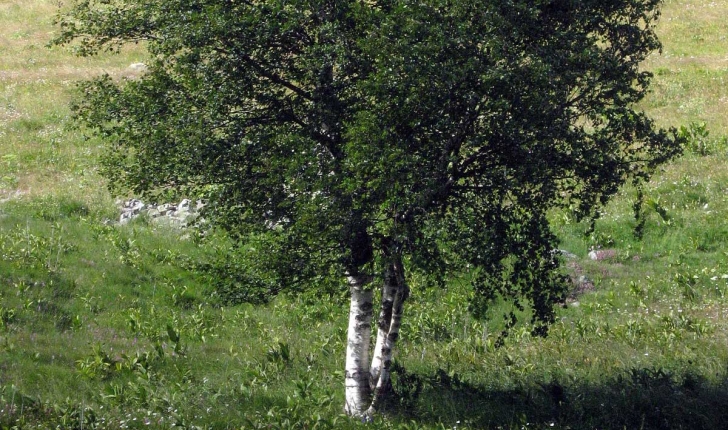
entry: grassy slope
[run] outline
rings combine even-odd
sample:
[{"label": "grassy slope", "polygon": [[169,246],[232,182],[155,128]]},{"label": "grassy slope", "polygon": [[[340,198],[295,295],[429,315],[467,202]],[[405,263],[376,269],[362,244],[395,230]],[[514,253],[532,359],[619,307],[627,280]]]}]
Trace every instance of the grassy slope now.
[{"label": "grassy slope", "polygon": [[691,121],[704,121],[716,136],[728,134],[728,63],[728,23],[725,18],[728,11],[728,3],[721,1],[697,0],[665,0],[663,14],[659,29],[659,34],[664,45],[662,54],[654,54],[645,66],[656,74],[653,95],[646,100],[645,107],[664,126],[685,124]]},{"label": "grassy slope", "polygon": [[47,0],[0,1],[0,21],[2,25],[0,32],[0,138],[0,198],[17,191],[39,197],[66,194],[90,202],[102,198],[105,194],[95,173],[96,146],[81,139],[79,135],[68,130],[70,96],[76,81],[105,72],[118,76],[128,75],[126,68],[134,60],[143,57],[139,48],[128,49],[122,55],[91,59],[74,57],[68,49],[46,48],[54,30],[52,19],[57,10],[56,2]]},{"label": "grassy slope", "polygon": [[[102,220],[115,212],[94,164],[99,147],[68,128],[72,81],[105,71],[123,77],[129,64],[144,58],[141,50],[132,48],[117,56],[79,60],[63,49],[43,47],[52,34],[52,0],[0,1],[0,200],[0,230],[0,426],[77,428],[168,427],[174,424],[215,428],[266,425],[284,427],[362,427],[341,416],[345,304],[340,296],[323,302],[316,297],[283,298],[266,307],[217,308],[207,303],[206,280],[178,266],[183,256],[198,260],[216,251],[140,222],[125,228],[105,227]],[[459,304],[466,291],[455,282],[447,292],[427,290],[422,280],[414,279],[399,351],[395,387],[402,394],[395,414],[376,423],[380,427],[625,428],[719,428],[725,423],[728,293],[727,232],[723,216],[728,212],[726,154],[724,149],[704,158],[689,154],[669,166],[650,184],[646,194],[668,217],[650,211],[644,241],[632,239],[631,204],[635,194],[626,188],[606,210],[593,235],[585,241],[584,228],[562,213],[553,218],[566,248],[582,257],[569,265],[594,281],[595,291],[581,295],[562,312],[548,339],[531,339],[525,327],[518,327],[502,349],[492,348],[499,318],[485,325],[471,319]],[[663,54],[653,56],[645,67],[656,72],[654,92],[643,104],[663,126],[705,121],[713,137],[727,135],[728,23],[728,2],[667,0],[660,29],[665,46]],[[619,257],[606,263],[585,260],[590,245],[617,248]],[[171,340],[180,333],[179,346]]]}]

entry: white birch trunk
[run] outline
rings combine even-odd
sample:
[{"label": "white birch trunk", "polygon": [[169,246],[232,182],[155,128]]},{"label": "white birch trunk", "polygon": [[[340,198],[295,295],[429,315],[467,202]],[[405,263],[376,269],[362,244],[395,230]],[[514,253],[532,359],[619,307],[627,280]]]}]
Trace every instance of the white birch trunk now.
[{"label": "white birch trunk", "polygon": [[389,266],[384,276],[384,283],[382,287],[381,307],[377,324],[377,336],[373,352],[373,357],[370,372],[370,385],[371,389],[375,389],[379,379],[383,361],[382,351],[389,332],[392,318],[392,309],[395,298],[396,286],[396,280],[394,270]]},{"label": "white birch trunk", "polygon": [[390,374],[394,348],[398,339],[403,311],[403,304],[409,294],[409,289],[405,282],[404,269],[400,258],[392,264],[389,272],[394,276],[385,276],[385,281],[384,290],[390,289],[394,295],[390,310],[391,316],[387,331],[383,336],[383,341],[377,348],[374,353],[375,357],[379,357],[378,362],[377,377],[371,379],[376,381],[371,404],[366,413],[367,415],[371,415],[375,413],[381,401],[386,390],[390,384]]},{"label": "white birch trunk", "polygon": [[364,287],[372,280],[368,277],[362,275],[348,276],[351,294],[351,301],[349,318],[345,370],[345,412],[351,416],[360,416],[364,414],[371,401],[371,391],[369,383],[369,350],[370,346],[373,292]]}]

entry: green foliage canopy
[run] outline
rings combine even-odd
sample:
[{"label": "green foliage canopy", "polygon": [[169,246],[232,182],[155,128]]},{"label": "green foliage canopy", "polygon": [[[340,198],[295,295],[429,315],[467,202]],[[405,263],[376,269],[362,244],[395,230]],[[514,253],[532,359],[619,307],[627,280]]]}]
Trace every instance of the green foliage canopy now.
[{"label": "green foliage canopy", "polygon": [[518,308],[523,297],[533,306],[535,323],[547,323],[553,318],[552,305],[563,296],[564,286],[555,255],[556,239],[548,228],[547,211],[555,207],[571,208],[579,217],[591,217],[625,181],[643,182],[655,168],[680,152],[680,140],[674,133],[656,129],[651,120],[633,107],[647,92],[650,74],[639,69],[639,63],[660,46],[653,29],[658,13],[659,0],[136,0],[79,0],[58,16],[60,31],[54,44],[76,43],[79,54],[90,55],[131,42],[145,42],[150,54],[149,69],[140,78],[120,81],[105,75],[84,84],[74,112],[89,129],[109,143],[105,166],[112,186],[149,194],[172,191],[209,200],[206,217],[243,241],[253,233],[263,241],[264,262],[274,268],[283,284],[298,285],[312,279],[363,272],[380,274],[392,256],[406,256],[411,266],[441,278],[449,270],[471,269],[474,287],[473,309],[482,313],[490,298],[513,297]]}]

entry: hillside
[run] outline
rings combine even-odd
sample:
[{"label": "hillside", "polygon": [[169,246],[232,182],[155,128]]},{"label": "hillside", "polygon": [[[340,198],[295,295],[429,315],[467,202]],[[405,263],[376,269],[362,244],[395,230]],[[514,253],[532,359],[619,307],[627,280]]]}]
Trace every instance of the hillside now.
[{"label": "hillside", "polygon": [[[566,213],[553,213],[553,223],[565,249],[576,255],[564,263],[576,286],[547,339],[531,338],[528,326],[517,326],[502,348],[495,348],[504,309],[495,309],[489,322],[476,321],[459,305],[468,294],[465,283],[454,279],[445,291],[430,287],[425,279],[414,278],[396,361],[391,413],[366,424],[342,416],[343,357],[347,311],[344,294],[283,296],[266,305],[229,305],[220,299],[236,293],[218,279],[233,267],[245,282],[245,260],[224,238],[213,235],[204,242],[193,232],[160,226],[143,217],[121,227],[112,222],[120,215],[115,196],[110,196],[98,171],[99,141],[87,140],[72,125],[69,106],[76,81],[106,72],[119,79],[139,73],[130,65],[145,61],[143,46],[128,46],[120,54],[78,59],[69,49],[45,47],[56,30],[52,21],[57,2],[50,0],[7,0],[0,2],[0,428],[364,428],[595,428],[696,429],[723,428],[728,417],[728,223],[728,20],[728,2],[666,0],[659,32],[665,47],[644,65],[655,74],[652,93],[642,104],[661,126],[681,127],[690,140],[685,155],[664,168],[646,187],[646,231],[642,241],[633,237],[635,191],[626,187],[605,210],[592,233]],[[591,249],[614,250],[610,258],[594,262],[587,256]]]}]

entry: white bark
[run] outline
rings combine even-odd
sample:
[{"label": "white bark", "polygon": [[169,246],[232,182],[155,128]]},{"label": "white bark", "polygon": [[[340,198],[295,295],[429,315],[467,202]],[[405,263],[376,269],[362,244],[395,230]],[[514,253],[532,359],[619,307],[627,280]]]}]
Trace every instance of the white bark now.
[{"label": "white bark", "polygon": [[[405,282],[404,271],[401,260],[397,259],[391,266],[387,274],[393,276],[385,276],[385,283],[383,292],[389,290],[393,294],[393,298],[389,312],[391,316],[388,326],[388,330],[382,335],[383,339],[381,345],[377,345],[374,354],[379,359],[374,361],[379,366],[376,372],[378,376],[370,378],[375,382],[373,395],[371,404],[366,414],[370,415],[376,412],[386,390],[390,384],[390,374],[394,348],[398,339],[403,311],[403,304],[409,294],[409,289]],[[380,335],[378,332],[378,342]]]},{"label": "white bark", "polygon": [[384,276],[384,283],[382,289],[381,306],[379,316],[377,323],[377,336],[374,348],[372,362],[370,370],[370,385],[373,390],[376,387],[380,376],[380,372],[383,364],[383,356],[382,351],[389,332],[392,318],[392,309],[395,298],[396,286],[396,280],[394,271],[389,267]]},{"label": "white bark", "polygon": [[349,318],[345,370],[345,412],[352,416],[360,416],[364,414],[371,401],[371,391],[369,383],[369,350],[370,346],[373,292],[366,289],[366,284],[371,281],[369,277],[361,275],[348,276],[351,294],[351,301]]}]

